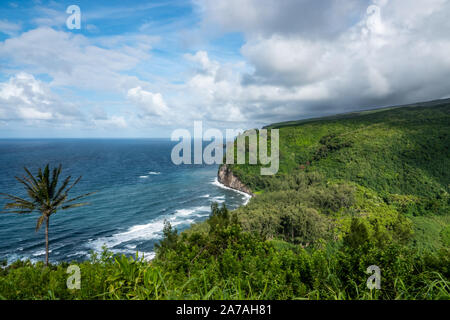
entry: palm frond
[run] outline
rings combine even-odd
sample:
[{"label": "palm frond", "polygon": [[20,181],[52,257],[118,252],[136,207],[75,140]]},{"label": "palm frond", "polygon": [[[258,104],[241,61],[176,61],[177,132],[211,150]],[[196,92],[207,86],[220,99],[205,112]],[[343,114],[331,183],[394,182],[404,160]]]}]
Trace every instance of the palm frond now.
[{"label": "palm frond", "polygon": [[58,208],[65,210],[72,208],[79,207],[89,204],[90,203],[82,203],[74,204],[74,202],[96,193],[94,192],[86,193],[68,200],[68,192],[81,180],[81,176],[76,179],[72,184],[70,184],[71,176],[67,177],[59,188],[57,190],[58,180],[63,167],[60,164],[59,167],[52,170],[52,177],[51,181],[49,180],[50,172],[49,164],[47,165],[43,170],[39,168],[36,178],[31,174],[29,170],[25,168],[28,177],[24,176],[23,178],[16,177],[17,180],[24,185],[29,197],[31,201],[12,195],[0,193],[5,198],[12,201],[5,206],[6,212],[13,212],[9,209],[25,209],[26,210],[20,210],[20,213],[31,212],[37,209],[42,212],[56,212]]},{"label": "palm frond", "polygon": [[43,181],[43,176],[41,168],[38,169],[38,173],[37,175],[38,181]]},{"label": "palm frond", "polygon": [[43,173],[41,168],[39,168],[38,171],[37,178],[38,188],[38,192],[39,198],[41,202],[46,201],[48,205],[49,202],[47,189],[47,185],[44,174]]},{"label": "palm frond", "polygon": [[1,212],[3,213],[9,213],[24,214],[28,214],[33,212],[34,211],[26,210],[12,210],[8,211]]},{"label": "palm frond", "polygon": [[47,164],[44,169],[43,176],[45,178],[46,182],[49,182],[49,164]]},{"label": "palm frond", "polygon": [[4,207],[4,209],[17,208],[23,209],[34,210],[35,208],[34,204],[30,203],[18,203],[14,202],[12,203],[7,203]]},{"label": "palm frond", "polygon": [[[31,188],[27,188],[27,192],[29,196],[37,201],[38,201],[39,197],[39,185],[37,185],[31,180],[25,176],[24,175],[21,179],[25,180],[29,185]],[[21,180],[20,182],[22,183]],[[17,177],[16,178],[17,180]]]},{"label": "palm frond", "polygon": [[64,206],[60,209],[64,210],[71,209],[71,208],[75,208],[91,204],[88,202],[85,203],[72,204],[70,205]]},{"label": "palm frond", "polygon": [[25,166],[24,168],[25,172],[28,174],[29,178],[33,181],[34,185],[38,186],[38,183],[35,178]]},{"label": "palm frond", "polygon": [[32,200],[37,200],[37,199],[39,195],[38,189],[30,185],[29,184],[29,183],[24,180],[23,179],[16,176],[15,179],[21,183],[25,186],[28,194],[30,198],[34,199]]},{"label": "palm frond", "polygon": [[58,183],[58,179],[62,169],[62,165],[60,164],[58,168],[54,168],[52,178],[49,189],[49,195],[53,200],[53,196],[56,189],[56,187]]},{"label": "palm frond", "polygon": [[91,195],[98,193],[96,192],[89,192],[91,193],[87,193],[65,201],[65,203],[68,203],[76,201],[85,197],[87,197]]},{"label": "palm frond", "polygon": [[65,192],[67,194],[77,183],[81,180],[82,176],[80,176]]},{"label": "palm frond", "polygon": [[[53,203],[56,204],[58,204],[54,206],[58,206],[65,202],[66,199],[68,195],[68,192],[80,181],[82,177],[80,176],[72,185],[65,190],[62,189],[64,188],[60,188],[57,195],[58,197],[54,199]],[[80,198],[81,198],[88,195],[82,195],[84,196],[80,196]],[[64,192],[62,195],[60,194],[63,190]],[[74,200],[72,198],[71,202],[76,200]],[[63,186],[68,184],[65,183]]]},{"label": "palm frond", "polygon": [[61,206],[63,204],[64,204],[68,196],[65,192],[63,195],[62,195],[57,199],[52,202],[53,207],[57,208]]},{"label": "palm frond", "polygon": [[[6,196],[5,198],[13,201],[14,202],[6,203],[4,207],[2,213],[32,213],[35,209],[36,207],[34,203],[18,197],[11,195],[2,194]],[[17,210],[20,209],[22,210]]]},{"label": "palm frond", "polygon": [[41,215],[38,220],[37,223],[35,231],[36,233],[39,230],[45,218],[45,215]]},{"label": "palm frond", "polygon": [[49,188],[48,175],[49,177],[49,165],[47,164],[43,172],[39,167],[37,178],[38,176],[39,193],[40,197],[48,203],[50,202],[48,190]]},{"label": "palm frond", "polygon": [[65,189],[69,183],[71,179],[71,176],[68,176],[64,181],[62,185],[58,190],[56,194],[55,196],[54,194],[53,200],[55,200],[59,198],[61,194]]},{"label": "palm frond", "polygon": [[50,203],[49,190],[50,186],[49,177],[49,164],[47,164],[44,169],[44,176],[43,174],[44,179],[43,180],[44,188],[42,188],[46,197],[47,203]]},{"label": "palm frond", "polygon": [[[31,188],[31,189],[36,190],[38,189],[39,185],[32,180],[25,176],[21,176],[23,177],[20,179],[22,179],[28,183]],[[16,178],[17,180],[17,177]]]},{"label": "palm frond", "polygon": [[3,193],[0,193],[1,196],[2,194],[2,198],[5,199],[16,201],[22,202],[25,203],[33,203],[29,201],[21,198],[17,196],[12,195]]}]

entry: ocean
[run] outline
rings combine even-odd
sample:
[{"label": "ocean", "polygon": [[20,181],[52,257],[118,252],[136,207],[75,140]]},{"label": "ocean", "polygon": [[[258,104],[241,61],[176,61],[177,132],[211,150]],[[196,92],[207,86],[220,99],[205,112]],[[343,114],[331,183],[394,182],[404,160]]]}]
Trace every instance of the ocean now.
[{"label": "ocean", "polygon": [[[249,196],[229,189],[218,183],[216,176],[218,165],[173,165],[170,156],[172,148],[176,143],[163,139],[13,139],[0,141],[0,192],[26,197],[25,188],[13,177],[24,175],[24,165],[34,174],[48,163],[53,167],[62,164],[63,168],[60,180],[70,175],[75,179],[82,175],[82,180],[71,191],[72,196],[90,192],[98,192],[86,199],[91,205],[58,212],[51,216],[49,232],[50,244],[50,262],[71,261],[82,261],[89,257],[91,251],[100,252],[105,245],[111,252],[133,255],[137,252],[146,259],[154,257],[154,246],[161,238],[165,219],[179,230],[184,230],[193,223],[205,220],[210,215],[210,206],[212,202],[225,203],[231,210],[247,202]],[[35,228],[39,212],[23,215],[8,213],[0,213],[0,260],[14,261],[18,259],[36,261],[45,259],[44,228],[35,233]],[[8,201],[0,199],[0,208]]]}]

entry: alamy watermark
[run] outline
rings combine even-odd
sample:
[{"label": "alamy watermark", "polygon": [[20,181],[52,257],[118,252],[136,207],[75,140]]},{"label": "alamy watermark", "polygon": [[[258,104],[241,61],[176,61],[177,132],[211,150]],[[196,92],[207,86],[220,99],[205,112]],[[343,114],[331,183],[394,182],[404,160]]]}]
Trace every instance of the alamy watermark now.
[{"label": "alamy watermark", "polygon": [[378,266],[374,265],[372,265],[367,268],[366,273],[371,275],[367,280],[366,285],[367,283],[367,288],[371,290],[374,289],[380,290],[381,288],[381,270]]},{"label": "alamy watermark", "polygon": [[80,267],[76,265],[70,265],[67,269],[66,273],[70,275],[67,279],[66,284],[68,289],[73,290],[80,290],[81,288],[81,274]]},{"label": "alamy watermark", "polygon": [[[261,175],[274,175],[278,172],[279,166],[279,129],[273,129],[269,130],[265,129],[256,130],[254,129],[245,131],[234,129],[225,129],[226,148],[224,148],[224,137],[221,130],[215,129],[209,129],[203,132],[203,125],[202,121],[194,121],[194,133],[193,138],[187,129],[178,129],[173,132],[171,136],[171,141],[181,141],[172,149],[171,156],[172,162],[177,165],[184,164],[224,164],[224,149],[226,149],[225,164],[246,164],[246,155],[248,154],[248,164],[253,165],[259,164],[263,166],[260,170]],[[193,161],[192,160],[192,141],[194,142]],[[203,142],[210,142],[203,150]],[[268,146],[270,143],[270,156],[268,153]],[[236,144],[234,139],[237,135]]]},{"label": "alamy watermark", "polygon": [[71,5],[67,8],[66,13],[71,15],[66,19],[66,25],[69,30],[77,29],[81,29],[81,11],[79,6],[75,5]]}]

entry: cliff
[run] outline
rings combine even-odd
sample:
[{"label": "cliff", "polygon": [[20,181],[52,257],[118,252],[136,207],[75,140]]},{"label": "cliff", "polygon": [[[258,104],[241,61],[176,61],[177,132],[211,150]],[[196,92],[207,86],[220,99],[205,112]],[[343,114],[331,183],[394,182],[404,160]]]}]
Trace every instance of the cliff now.
[{"label": "cliff", "polygon": [[232,171],[229,166],[225,164],[220,166],[218,173],[218,181],[224,185],[228,187],[248,194],[252,196],[253,196],[253,194],[250,188],[248,187],[243,183],[234,175]]}]

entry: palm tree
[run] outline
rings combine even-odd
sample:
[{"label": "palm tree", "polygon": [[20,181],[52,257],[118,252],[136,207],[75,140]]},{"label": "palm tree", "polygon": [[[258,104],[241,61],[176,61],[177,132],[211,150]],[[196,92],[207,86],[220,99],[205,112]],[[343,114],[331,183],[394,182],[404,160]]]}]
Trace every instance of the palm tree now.
[{"label": "palm tree", "polygon": [[28,214],[38,210],[41,214],[37,221],[36,232],[40,229],[41,225],[45,220],[45,243],[46,247],[45,260],[45,265],[48,266],[49,248],[48,234],[49,228],[49,222],[50,216],[58,211],[87,205],[89,203],[76,203],[74,202],[94,193],[84,194],[68,200],[68,193],[81,179],[81,175],[73,184],[69,185],[72,176],[68,176],[58,188],[58,181],[62,168],[61,164],[58,168],[53,169],[52,175],[50,178],[50,171],[48,163],[42,172],[40,168],[35,178],[26,167],[24,169],[27,175],[21,178],[15,177],[18,181],[24,185],[28,195],[29,201],[17,196],[1,193],[4,199],[12,201],[4,206],[4,212],[23,214]]}]

